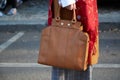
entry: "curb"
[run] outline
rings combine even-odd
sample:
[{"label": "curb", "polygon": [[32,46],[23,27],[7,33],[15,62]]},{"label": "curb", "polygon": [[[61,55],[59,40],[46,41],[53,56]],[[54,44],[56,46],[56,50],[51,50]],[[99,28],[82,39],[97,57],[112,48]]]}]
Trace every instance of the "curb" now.
[{"label": "curb", "polygon": [[114,23],[108,22],[103,22],[99,23],[99,30],[102,31],[120,31],[120,21],[119,23],[113,22]]},{"label": "curb", "polygon": [[[0,25],[0,29],[1,33],[3,31],[35,31],[33,30],[37,31],[35,30],[40,31],[48,25],[46,24],[18,24],[14,25],[16,24],[13,24],[9,25]],[[120,23],[118,23],[112,22],[114,23],[108,22],[100,22],[99,25],[99,30],[102,31],[120,31]]]},{"label": "curb", "polygon": [[19,24],[15,25],[3,25],[1,26],[0,24],[0,30],[1,32],[8,31],[12,32],[11,31],[13,32],[16,31],[40,31],[44,28],[45,28],[47,24],[28,24],[24,25],[26,24],[20,25],[22,24],[18,25]]}]

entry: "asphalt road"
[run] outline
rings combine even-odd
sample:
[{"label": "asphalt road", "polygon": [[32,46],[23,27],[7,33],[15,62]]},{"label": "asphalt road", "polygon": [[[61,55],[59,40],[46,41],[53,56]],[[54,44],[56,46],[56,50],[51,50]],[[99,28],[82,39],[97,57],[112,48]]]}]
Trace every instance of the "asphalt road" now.
[{"label": "asphalt road", "polygon": [[[1,30],[0,35],[0,63],[37,63],[38,53],[39,53],[40,37],[41,32],[42,28],[28,28],[25,29],[21,27],[23,29],[19,29],[13,28],[9,30],[9,28],[7,31]],[[112,30],[105,30],[100,31],[100,51],[99,64],[112,64],[109,66],[112,66],[114,64],[120,64],[120,53],[119,55],[120,49],[120,30],[118,29],[114,29]],[[51,67],[46,68],[42,67],[9,67],[5,66],[7,67],[0,67],[0,80],[50,80],[51,71]],[[102,79],[109,80],[119,80],[120,76],[119,77],[120,72],[120,68],[104,68],[100,67],[102,68],[94,68],[92,74],[93,72],[93,80],[104,80]]]},{"label": "asphalt road", "polygon": [[[51,67],[38,67],[32,63],[37,64],[37,60],[39,51],[40,39],[41,30],[45,27],[41,26],[46,23],[47,19],[48,4],[47,0],[31,0],[18,7],[18,14],[15,16],[8,16],[0,17],[0,73],[0,80],[50,80],[51,76]],[[104,5],[98,6],[99,10],[100,31],[100,52],[99,63],[97,64],[110,64],[106,66],[104,65],[95,65],[98,67],[93,68],[92,75],[92,80],[120,80],[120,32],[120,18],[119,12],[120,14],[120,8],[115,5],[111,5],[111,3],[109,3],[109,5],[104,3]],[[25,67],[24,67],[26,63],[33,64],[33,66],[29,65]],[[18,64],[22,64],[21,68]],[[5,65],[1,64],[3,63],[7,64]],[[118,64],[119,65],[114,65],[114,64]],[[15,63],[19,63],[17,64],[13,64]],[[12,67],[9,66],[13,65],[12,66]],[[1,66],[5,66],[3,67],[1,67]]]},{"label": "asphalt road", "polygon": [[50,80],[51,76],[50,78],[51,74],[51,68],[39,68],[33,67],[35,68],[0,68],[0,80]]},{"label": "asphalt road", "polygon": [[[11,30],[13,31],[6,31],[0,32],[0,43],[1,45],[10,39],[15,36],[19,34],[19,33],[23,33],[23,35],[19,37],[18,38],[15,42],[14,39],[12,44],[11,44],[3,50],[2,51],[1,53],[0,51],[0,62],[5,63],[36,63],[37,61],[37,57],[39,52],[40,38],[41,30],[34,30],[28,29],[26,32],[23,28],[23,32],[22,30],[17,31]],[[106,31],[101,31],[100,34],[100,56],[99,63],[109,63],[120,64],[120,53],[119,55],[120,49],[120,41],[119,43],[120,39],[120,31],[118,30],[114,31],[116,30],[109,31],[110,30]],[[3,45],[5,46],[8,44]]]}]

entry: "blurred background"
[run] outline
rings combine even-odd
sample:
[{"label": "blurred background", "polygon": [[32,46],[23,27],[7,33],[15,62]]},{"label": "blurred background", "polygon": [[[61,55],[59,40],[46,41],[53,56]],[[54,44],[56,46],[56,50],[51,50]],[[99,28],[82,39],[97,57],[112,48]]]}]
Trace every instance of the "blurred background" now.
[{"label": "blurred background", "polygon": [[[37,60],[39,51],[40,39],[41,30],[46,27],[48,15],[48,4],[49,0],[28,0],[17,5],[17,14],[15,15],[7,15],[7,13],[11,7],[12,6],[8,6],[7,8],[3,13],[5,14],[2,16],[0,16],[0,80],[50,80],[51,76],[51,67],[37,64]],[[99,25],[100,41],[100,54],[99,63],[91,68],[91,77],[90,75],[91,80],[119,80],[120,78],[120,28],[120,0],[98,0],[98,5],[99,19],[100,27]]]}]

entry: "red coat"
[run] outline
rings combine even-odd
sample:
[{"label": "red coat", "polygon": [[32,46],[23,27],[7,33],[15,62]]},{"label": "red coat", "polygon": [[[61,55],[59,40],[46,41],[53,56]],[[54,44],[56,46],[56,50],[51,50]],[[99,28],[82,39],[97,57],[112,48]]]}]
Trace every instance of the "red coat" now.
[{"label": "red coat", "polygon": [[[76,12],[78,20],[79,21],[81,21],[84,27],[84,31],[86,31],[89,35],[90,39],[89,48],[88,63],[90,64],[94,64],[97,63],[98,60],[98,53],[96,53],[95,43],[97,42],[98,32],[98,14],[97,5],[97,1],[95,0],[78,0],[76,3],[77,8]],[[50,0],[49,4],[48,19],[48,24],[51,25],[52,17],[52,9],[51,11],[52,0]],[[97,54],[96,57],[91,57],[96,54]],[[93,61],[96,60],[97,60],[97,61]],[[97,59],[94,59],[95,58]]]}]

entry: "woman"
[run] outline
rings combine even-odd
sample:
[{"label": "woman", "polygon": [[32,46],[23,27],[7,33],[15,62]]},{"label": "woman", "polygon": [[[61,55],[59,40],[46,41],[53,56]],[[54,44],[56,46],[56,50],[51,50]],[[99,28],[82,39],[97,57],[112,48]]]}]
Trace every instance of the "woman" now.
[{"label": "woman", "polygon": [[4,11],[2,10],[6,7],[7,1],[8,0],[0,0],[0,16],[3,16],[4,15],[2,11]]},{"label": "woman", "polygon": [[[84,31],[88,33],[89,35],[90,40],[89,45],[88,60],[88,66],[95,64],[98,62],[98,55],[99,57],[98,52],[98,17],[97,4],[96,0],[76,0],[78,1],[74,0],[59,0],[59,4],[63,7],[65,7],[70,10],[75,9],[76,9],[77,20],[82,22],[82,23],[84,27]],[[53,67],[52,72],[52,80],[87,80],[91,79],[89,77],[90,73],[89,72],[89,66],[88,69],[85,71],[79,71],[64,69],[59,68],[55,67]],[[51,25],[52,17],[52,12],[53,12],[51,8],[52,4],[53,4],[53,0],[50,0],[49,7],[49,13],[48,24]]]},{"label": "woman", "polygon": [[7,4],[12,6],[12,7],[7,14],[10,15],[16,15],[17,13],[17,0],[7,0],[8,3]]},{"label": "woman", "polygon": [[4,12],[6,10],[7,6],[11,5],[9,6],[13,7],[8,11],[7,15],[16,15],[17,11],[17,0],[2,0],[7,3],[6,4],[3,8],[0,8],[0,16],[1,16],[5,15],[1,12]]}]

